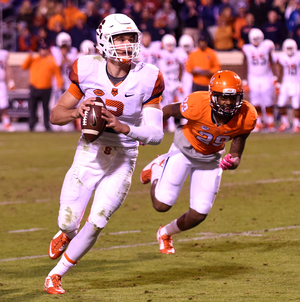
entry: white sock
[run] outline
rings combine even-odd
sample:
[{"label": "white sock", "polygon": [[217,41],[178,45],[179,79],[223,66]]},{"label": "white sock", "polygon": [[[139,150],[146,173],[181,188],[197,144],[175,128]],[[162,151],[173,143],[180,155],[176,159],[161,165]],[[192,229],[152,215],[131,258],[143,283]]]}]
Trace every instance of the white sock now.
[{"label": "white sock", "polygon": [[287,126],[289,126],[288,116],[286,115],[282,115],[281,118],[282,123]]},{"label": "white sock", "polygon": [[178,228],[177,223],[177,219],[176,219],[174,220],[170,223],[165,226],[161,229],[161,234],[173,235],[176,234],[183,232]]},{"label": "white sock", "polygon": [[293,118],[293,127],[299,127],[299,118]]},{"label": "white sock", "polygon": [[54,268],[49,272],[48,276],[50,276],[56,274],[60,275],[61,277],[65,275],[72,267],[76,265],[76,263],[73,263],[69,262],[65,256],[65,254],[63,254],[60,260]]},{"label": "white sock", "polygon": [[71,259],[76,262],[80,260],[93,246],[97,240],[99,236],[102,229],[95,227],[92,223],[86,222],[82,229],[79,232],[72,240],[69,245],[67,251],[67,256]]}]

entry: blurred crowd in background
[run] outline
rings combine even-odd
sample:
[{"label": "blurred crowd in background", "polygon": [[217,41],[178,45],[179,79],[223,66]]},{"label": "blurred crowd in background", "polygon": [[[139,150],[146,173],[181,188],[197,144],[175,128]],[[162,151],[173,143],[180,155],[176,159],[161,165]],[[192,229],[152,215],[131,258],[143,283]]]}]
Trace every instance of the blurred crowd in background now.
[{"label": "blurred crowd in background", "polygon": [[218,51],[228,51],[234,49],[240,49],[244,43],[248,43],[248,32],[253,27],[258,27],[263,31],[265,38],[273,41],[277,50],[280,50],[283,42],[287,37],[293,38],[300,47],[300,0],[140,0],[116,0],[112,1],[102,0],[89,1],[85,0],[66,0],[62,1],[48,0],[1,0],[2,16],[2,48],[11,51],[23,52],[29,50],[36,51],[40,40],[46,40],[50,45],[54,45],[57,34],[63,31],[69,33],[72,39],[72,46],[79,50],[81,42],[87,39],[96,42],[95,30],[104,17],[112,13],[123,13],[131,17],[142,31],[150,32],[153,41],[158,41],[166,34],[173,34],[178,42],[181,34],[190,34],[194,39],[196,45],[201,30],[212,40],[209,46]]}]

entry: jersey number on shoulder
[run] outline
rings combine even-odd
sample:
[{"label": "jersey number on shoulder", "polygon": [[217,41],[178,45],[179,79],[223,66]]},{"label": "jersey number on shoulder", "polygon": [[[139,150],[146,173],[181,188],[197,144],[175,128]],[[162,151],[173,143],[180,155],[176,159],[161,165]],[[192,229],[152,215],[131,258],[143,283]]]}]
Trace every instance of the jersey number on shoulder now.
[{"label": "jersey number on shoulder", "polygon": [[215,139],[214,137],[211,133],[202,131],[199,131],[199,136],[196,136],[197,139],[203,143],[207,145],[211,144],[214,146],[220,146],[225,143],[229,141],[230,140],[230,136],[223,135],[217,136]]}]

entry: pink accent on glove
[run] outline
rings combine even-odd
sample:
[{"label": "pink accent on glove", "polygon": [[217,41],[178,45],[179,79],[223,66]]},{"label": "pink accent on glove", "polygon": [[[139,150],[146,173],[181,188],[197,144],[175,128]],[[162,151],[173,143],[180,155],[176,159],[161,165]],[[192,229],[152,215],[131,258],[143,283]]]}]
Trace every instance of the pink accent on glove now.
[{"label": "pink accent on glove", "polygon": [[227,154],[222,160],[220,164],[220,167],[224,170],[226,170],[230,168],[234,164],[234,160],[232,156],[230,155],[232,154]]}]

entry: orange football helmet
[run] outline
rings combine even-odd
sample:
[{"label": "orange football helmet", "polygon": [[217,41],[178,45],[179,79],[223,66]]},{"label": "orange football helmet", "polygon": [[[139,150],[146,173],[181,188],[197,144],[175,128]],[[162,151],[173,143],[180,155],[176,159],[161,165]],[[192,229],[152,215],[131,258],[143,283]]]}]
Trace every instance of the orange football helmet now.
[{"label": "orange football helmet", "polygon": [[[239,76],[235,72],[228,70],[223,70],[215,73],[211,78],[209,86],[210,102],[211,107],[214,112],[220,115],[227,116],[231,116],[235,115],[242,104],[243,98],[243,91],[242,82]],[[218,98],[229,98],[234,101],[229,105],[220,105]]]}]

